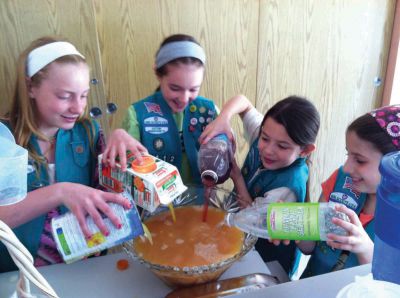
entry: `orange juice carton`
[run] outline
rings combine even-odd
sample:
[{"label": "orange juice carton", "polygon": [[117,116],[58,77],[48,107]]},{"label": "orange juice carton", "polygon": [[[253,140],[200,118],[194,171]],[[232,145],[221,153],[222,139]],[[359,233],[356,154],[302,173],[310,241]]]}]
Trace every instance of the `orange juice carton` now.
[{"label": "orange juice carton", "polygon": [[143,156],[141,164],[130,154],[127,155],[127,169],[124,173],[117,161],[116,167],[112,168],[102,163],[102,155],[99,156],[99,180],[101,185],[116,192],[126,191],[131,193],[136,204],[152,213],[160,204],[165,205],[170,204],[174,199],[184,192],[187,188],[183,183],[182,179],[178,170],[175,166],[162,160],[150,155]]},{"label": "orange juice carton", "polygon": [[122,224],[121,228],[116,228],[112,223],[109,218],[104,215],[103,220],[109,230],[109,235],[103,235],[97,226],[94,222],[92,217],[88,216],[86,218],[87,225],[92,234],[89,239],[85,238],[78,221],[74,214],[68,212],[52,219],[51,226],[54,239],[58,250],[64,261],[68,264],[101,251],[123,243],[144,234],[141,220],[131,195],[123,191],[122,195],[132,203],[132,208],[127,210],[120,205],[113,203],[108,203],[114,213],[119,219]]}]

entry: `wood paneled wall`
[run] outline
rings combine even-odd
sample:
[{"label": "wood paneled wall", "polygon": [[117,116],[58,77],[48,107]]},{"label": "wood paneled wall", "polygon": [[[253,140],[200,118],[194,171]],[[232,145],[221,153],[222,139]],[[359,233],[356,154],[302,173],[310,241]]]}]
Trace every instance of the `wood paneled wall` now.
[{"label": "wood paneled wall", "polygon": [[[375,78],[384,79],[388,48],[396,0],[335,0],[329,1],[307,0],[166,0],[62,0],[56,1],[0,0],[0,88],[1,92],[0,113],[5,112],[13,92],[16,56],[34,39],[45,34],[60,34],[70,39],[87,57],[92,68],[93,76],[100,82],[92,88],[90,105],[103,107],[108,100],[119,105],[119,112],[110,120],[113,127],[118,127],[127,107],[132,103],[150,94],[158,86],[153,70],[154,56],[163,38],[173,33],[184,33],[193,35],[205,48],[208,60],[205,79],[200,95],[212,98],[220,108],[228,98],[239,93],[245,94],[263,114],[276,102],[292,93],[308,97],[315,103],[321,114],[321,128],[317,143],[318,150],[313,156],[311,187],[312,199],[316,199],[320,191],[319,183],[345,160],[344,131],[351,120],[380,104],[382,88],[374,84]],[[242,162],[247,151],[240,119],[236,116],[233,125],[238,138],[238,161]]]}]

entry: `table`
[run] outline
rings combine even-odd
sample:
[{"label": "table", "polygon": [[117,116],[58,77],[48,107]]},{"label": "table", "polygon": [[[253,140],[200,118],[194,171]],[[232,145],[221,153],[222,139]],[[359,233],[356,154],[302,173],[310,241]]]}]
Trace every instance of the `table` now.
[{"label": "table", "polygon": [[[60,264],[38,268],[39,270],[61,298],[68,298],[93,297],[100,298],[105,297],[122,298],[126,297],[133,298],[142,298],[163,297],[171,291],[172,289],[167,286],[143,265],[136,261],[130,259],[130,265],[128,269],[124,271],[120,271],[116,269],[116,263],[120,258],[128,259],[128,256],[123,252],[115,254],[93,258],[76,262],[68,265],[64,264]],[[256,250],[252,250],[240,260],[232,265],[220,278],[225,279],[255,273],[270,273],[267,267]],[[15,291],[19,272],[15,271],[6,273],[0,274],[0,297],[5,298],[10,298]],[[35,286],[31,285],[32,293],[39,293]]]},{"label": "table", "polygon": [[230,296],[230,297],[253,298],[263,297],[296,298],[312,298],[317,297],[334,298],[341,289],[354,281],[356,275],[365,276],[371,272],[371,264],[367,264],[351,268],[299,280],[285,283],[261,289],[253,292]]}]

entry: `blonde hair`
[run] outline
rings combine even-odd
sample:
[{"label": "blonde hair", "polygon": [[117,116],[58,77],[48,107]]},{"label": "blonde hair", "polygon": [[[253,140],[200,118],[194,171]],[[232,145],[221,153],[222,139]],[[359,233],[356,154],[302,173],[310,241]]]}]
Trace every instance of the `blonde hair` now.
[{"label": "blonde hair", "polygon": [[[38,126],[37,111],[35,101],[30,98],[27,82],[26,67],[27,59],[30,52],[37,48],[47,44],[59,41],[66,41],[65,39],[53,36],[45,36],[33,41],[20,55],[17,62],[17,77],[14,94],[9,112],[6,116],[6,120],[8,120],[17,143],[21,146],[28,149],[30,157],[41,164],[45,160],[33,149],[29,143],[31,136],[36,135],[39,139],[46,140],[50,139],[39,131]],[[43,80],[47,77],[49,66],[55,62],[59,63],[72,64],[86,63],[85,59],[77,55],[67,55],[59,58],[48,64],[30,78],[30,85],[39,87]],[[86,112],[77,121],[85,124],[92,122],[87,117]],[[95,130],[85,125],[89,137],[92,144],[90,129]]]}]

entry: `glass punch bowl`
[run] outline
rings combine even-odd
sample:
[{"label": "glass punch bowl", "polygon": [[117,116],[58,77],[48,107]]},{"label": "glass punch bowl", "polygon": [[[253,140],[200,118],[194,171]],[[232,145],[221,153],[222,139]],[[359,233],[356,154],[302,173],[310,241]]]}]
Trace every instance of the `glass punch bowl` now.
[{"label": "glass punch bowl", "polygon": [[[152,263],[144,259],[140,254],[136,252],[132,241],[126,242],[123,246],[129,257],[140,262],[149,269],[169,286],[174,288],[199,284],[217,280],[230,266],[241,258],[253,248],[257,240],[257,237],[245,233],[240,251],[232,257],[223,260],[219,262],[201,266],[194,266],[176,267],[157,264]],[[218,208],[228,212],[235,212],[239,210],[236,200],[236,195],[233,193],[218,187],[214,187],[211,191],[209,206]],[[197,186],[189,186],[188,189],[173,202],[175,208],[188,205],[196,205],[196,201],[199,202],[203,201],[204,193],[201,187]],[[159,213],[165,211],[169,212],[167,208],[158,208],[154,214],[147,214],[143,217],[146,219]]]}]

